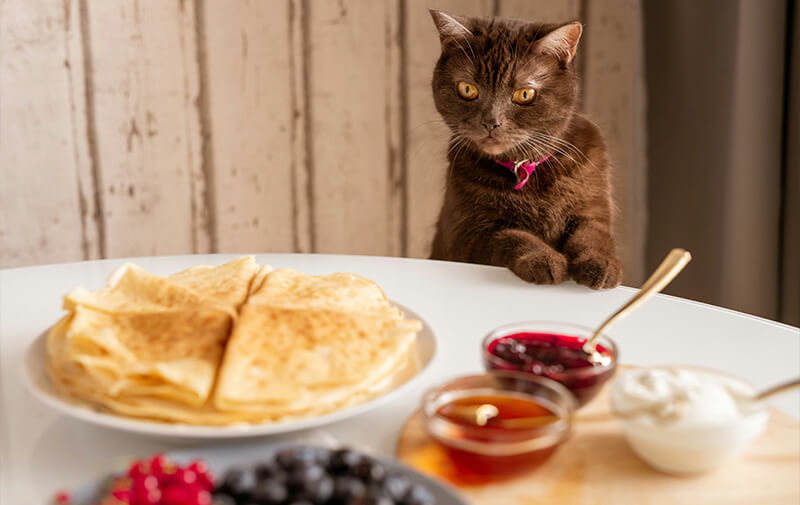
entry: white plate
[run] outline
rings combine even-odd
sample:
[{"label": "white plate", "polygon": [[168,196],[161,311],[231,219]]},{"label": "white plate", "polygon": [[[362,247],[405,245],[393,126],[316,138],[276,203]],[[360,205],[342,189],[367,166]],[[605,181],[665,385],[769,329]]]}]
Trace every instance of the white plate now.
[{"label": "white plate", "polygon": [[436,340],[432,328],[420,315],[402,305],[395,303],[407,317],[420,320],[424,324],[413,349],[412,361],[416,357],[416,371],[403,378],[382,394],[366,402],[319,416],[271,423],[229,426],[201,426],[158,422],[120,416],[77,399],[67,397],[56,390],[45,370],[46,332],[39,336],[27,349],[23,366],[24,381],[29,391],[42,402],[60,413],[89,423],[125,431],[172,439],[230,439],[281,434],[318,427],[346,419],[369,411],[397,397],[413,383],[432,361],[436,350]]},{"label": "white plate", "polygon": [[[270,443],[244,445],[240,444],[201,448],[174,452],[167,455],[170,459],[183,464],[198,459],[203,459],[217,478],[221,478],[226,470],[236,467],[248,467],[260,461],[264,461],[275,451],[284,446],[296,445],[296,443]],[[455,490],[444,484],[422,474],[394,460],[382,457],[372,456],[380,461],[389,469],[406,475],[413,484],[423,485],[433,496],[437,505],[467,505],[467,502],[458,495]],[[99,479],[93,482],[76,489],[70,492],[73,502],[77,505],[93,505],[101,496],[102,492],[103,480]],[[139,457],[148,457],[146,453]]]}]

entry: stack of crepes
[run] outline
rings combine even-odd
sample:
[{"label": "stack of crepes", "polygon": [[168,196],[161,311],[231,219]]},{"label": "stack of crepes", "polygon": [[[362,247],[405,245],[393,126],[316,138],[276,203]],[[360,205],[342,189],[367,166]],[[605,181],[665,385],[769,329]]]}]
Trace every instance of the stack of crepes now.
[{"label": "stack of crepes", "polygon": [[47,369],[54,384],[68,395],[97,404],[122,415],[172,422],[203,425],[269,422],[320,415],[364,401],[384,390],[409,364],[412,346],[422,323],[405,318],[373,281],[351,274],[313,276],[289,269],[271,270],[269,266],[258,267],[253,257],[245,257],[220,266],[198,266],[168,277],[157,276],[128,263],[111,274],[106,287],[94,292],[77,287],[65,296],[64,308],[70,312],[51,329],[47,343]]}]

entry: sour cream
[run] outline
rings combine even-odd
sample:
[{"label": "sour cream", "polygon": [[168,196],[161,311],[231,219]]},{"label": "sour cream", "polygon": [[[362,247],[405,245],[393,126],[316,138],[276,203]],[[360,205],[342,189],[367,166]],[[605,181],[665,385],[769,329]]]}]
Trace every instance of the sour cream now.
[{"label": "sour cream", "polygon": [[618,413],[627,441],[636,454],[656,469],[669,473],[688,474],[709,471],[736,457],[750,441],[763,433],[769,413],[763,405],[752,401],[753,388],[744,382],[720,373],[690,368],[665,367],[640,369],[626,373],[614,382],[611,393],[612,407]]}]

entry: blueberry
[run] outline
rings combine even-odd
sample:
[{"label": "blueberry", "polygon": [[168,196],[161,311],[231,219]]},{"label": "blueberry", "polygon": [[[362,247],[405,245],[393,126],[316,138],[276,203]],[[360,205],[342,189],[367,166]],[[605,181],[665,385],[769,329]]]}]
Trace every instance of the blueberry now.
[{"label": "blueberry", "polygon": [[356,475],[366,482],[381,482],[384,478],[386,474],[386,469],[382,464],[376,461],[369,460],[365,460],[356,467]]},{"label": "blueberry", "polygon": [[304,465],[295,467],[288,476],[288,483],[291,489],[309,489],[326,474],[325,470],[320,466],[312,464],[308,466]]},{"label": "blueberry", "polygon": [[311,485],[308,489],[309,496],[316,504],[323,504],[328,502],[334,493],[334,480],[329,476],[326,475]]},{"label": "blueberry", "polygon": [[275,475],[282,473],[281,467],[274,461],[266,461],[268,462],[263,462],[256,465],[254,470],[256,478],[259,480],[263,480],[268,479]]},{"label": "blueberry", "polygon": [[219,493],[215,492],[213,495],[212,502],[215,505],[237,505],[236,501],[231,495],[223,493]]},{"label": "blueberry", "polygon": [[290,470],[294,465],[295,461],[294,450],[293,448],[285,448],[278,451],[275,455],[275,460],[278,465],[282,468],[286,470]]},{"label": "blueberry", "polygon": [[413,485],[408,494],[402,501],[403,505],[434,505],[435,501],[433,497],[427,489],[419,485]]},{"label": "blueberry", "polygon": [[386,494],[395,501],[400,501],[407,495],[411,487],[411,484],[407,477],[400,475],[389,475],[383,482],[382,488]]},{"label": "blueberry", "polygon": [[335,478],[334,483],[334,497],[339,501],[345,503],[349,503],[353,500],[361,498],[366,494],[366,487],[362,481],[352,476],[345,475]]},{"label": "blueberry", "polygon": [[275,460],[280,467],[286,470],[291,470],[299,466],[309,466],[318,462],[319,451],[315,448],[311,447],[288,447],[278,451],[275,456]]},{"label": "blueberry", "polygon": [[371,486],[367,491],[367,492],[363,499],[357,502],[360,505],[393,505],[395,504],[394,500],[387,495],[379,486]]},{"label": "blueberry", "polygon": [[254,472],[244,471],[240,469],[232,469],[224,475],[222,483],[221,490],[233,496],[239,501],[248,498],[252,489],[254,488],[256,481]]},{"label": "blueberry", "polygon": [[320,465],[326,468],[329,466],[330,462],[331,454],[331,450],[323,448],[318,448],[316,456],[316,462]]},{"label": "blueberry", "polygon": [[222,482],[219,489],[227,489],[240,486],[238,485],[243,479],[243,473],[242,469],[234,468],[225,473],[222,479]]},{"label": "blueberry", "polygon": [[316,448],[312,447],[299,447],[295,449],[294,454],[295,461],[300,462],[306,464],[314,464],[319,463],[319,458],[322,451]]},{"label": "blueberry", "polygon": [[289,447],[279,450],[275,456],[275,460],[280,468],[287,470],[291,470],[300,466],[308,466],[316,464],[325,459],[322,456],[325,450],[312,447]]},{"label": "blueberry", "polygon": [[341,449],[333,452],[330,456],[330,461],[328,467],[331,471],[339,473],[346,473],[353,469],[360,464],[363,458],[359,453],[349,449]]},{"label": "blueberry", "polygon": [[252,494],[252,499],[262,505],[280,505],[287,499],[289,494],[286,485],[277,480],[268,480],[263,482],[256,488]]}]

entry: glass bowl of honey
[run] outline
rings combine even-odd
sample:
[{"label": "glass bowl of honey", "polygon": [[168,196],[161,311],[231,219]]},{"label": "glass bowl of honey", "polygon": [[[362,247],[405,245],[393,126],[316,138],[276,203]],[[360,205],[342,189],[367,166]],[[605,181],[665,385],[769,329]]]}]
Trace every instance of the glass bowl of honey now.
[{"label": "glass bowl of honey", "polygon": [[482,358],[486,370],[517,370],[536,376],[546,377],[563,385],[575,395],[579,408],[594,398],[608,380],[614,375],[617,365],[618,347],[607,335],[601,335],[595,349],[596,353],[591,354],[583,348],[593,333],[592,329],[568,323],[545,321],[532,321],[511,324],[494,329],[484,339],[482,345]]},{"label": "glass bowl of honey", "polygon": [[445,451],[458,475],[458,481],[466,483],[479,483],[511,477],[534,469],[546,461],[569,435],[571,428],[571,417],[576,407],[575,399],[568,390],[553,380],[517,371],[493,371],[483,374],[458,377],[427,392],[423,398],[422,415],[426,431]]}]

